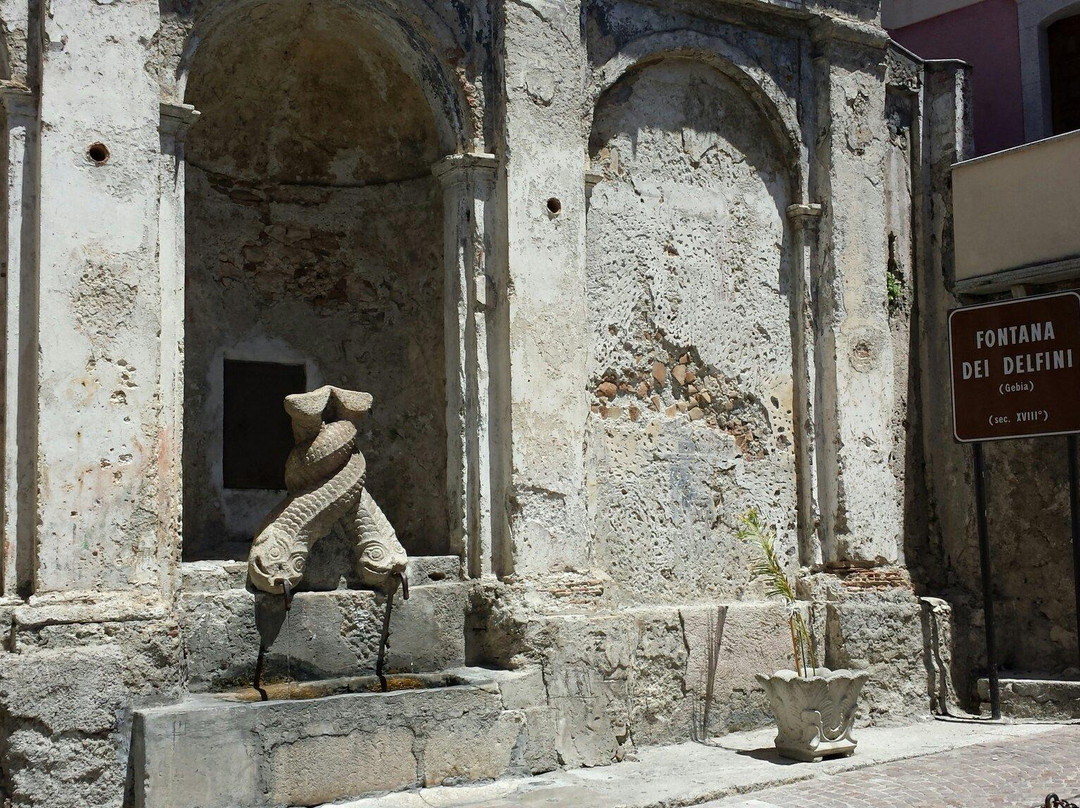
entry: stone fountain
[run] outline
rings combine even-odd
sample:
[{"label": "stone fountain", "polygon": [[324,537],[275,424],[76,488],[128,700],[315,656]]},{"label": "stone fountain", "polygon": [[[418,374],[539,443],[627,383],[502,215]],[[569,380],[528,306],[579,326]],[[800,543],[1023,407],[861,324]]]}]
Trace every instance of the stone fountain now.
[{"label": "stone fountain", "polygon": [[325,386],[310,393],[291,395],[285,399],[285,408],[291,420],[296,445],[286,461],[285,479],[289,494],[277,508],[253,542],[248,564],[249,579],[256,589],[288,598],[302,581],[312,547],[334,529],[340,530],[353,546],[358,571],[365,585],[382,586],[394,575],[405,581],[407,556],[389,522],[365,488],[366,462],[356,443],[358,421],[371,409],[372,397],[366,393]]},{"label": "stone fountain", "polygon": [[[465,667],[464,634],[466,592],[459,568],[442,558],[409,559],[394,530],[365,487],[366,462],[357,444],[357,423],[372,405],[371,395],[329,386],[285,399],[296,442],[285,467],[288,492],[253,542],[247,565],[226,571],[227,576],[243,576],[244,588],[232,577],[221,592],[209,592],[191,606],[205,622],[200,646],[188,648],[189,688],[195,692],[178,704],[141,710],[134,716],[131,754],[136,808],[245,808],[320,804],[379,791],[488,778],[527,769],[524,713],[514,701],[515,677],[497,672]],[[408,598],[410,575],[417,582],[409,610],[391,611],[397,589]],[[396,653],[387,659],[387,638],[393,633]],[[338,588],[343,573],[355,586]],[[337,568],[351,554],[351,571]]]},{"label": "stone fountain", "polygon": [[[371,409],[372,397],[366,393],[325,386],[310,393],[291,395],[285,399],[285,408],[291,420],[296,445],[287,459],[285,473],[288,496],[275,510],[253,542],[247,567],[250,584],[259,591],[282,596],[286,614],[291,608],[292,595],[302,581],[312,549],[318,541],[336,529],[352,547],[358,576],[365,585],[386,587],[386,607],[380,638],[376,675],[382,679],[395,589],[400,581],[404,599],[408,599],[407,555],[390,523],[365,488],[366,462],[356,442],[358,421]],[[253,686],[267,700],[266,690],[261,690],[265,653],[277,637],[282,622],[273,618],[278,610],[262,608],[265,598],[257,602],[257,623],[261,639]]]}]

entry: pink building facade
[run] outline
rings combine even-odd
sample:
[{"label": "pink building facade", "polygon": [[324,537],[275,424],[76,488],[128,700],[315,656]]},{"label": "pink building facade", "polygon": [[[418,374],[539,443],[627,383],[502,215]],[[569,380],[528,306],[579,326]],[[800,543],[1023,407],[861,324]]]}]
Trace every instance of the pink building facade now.
[{"label": "pink building facade", "polygon": [[889,31],[896,41],[923,59],[959,59],[973,65],[975,150],[979,156],[1025,143],[1021,58],[1017,3],[1013,0],[984,0],[977,3],[928,18]]},{"label": "pink building facade", "polygon": [[[896,41],[923,59],[960,59],[973,66],[975,155],[999,151],[1073,129],[1075,124],[1054,123],[1055,94],[1060,113],[1064,81],[1075,87],[1080,47],[1080,1],[1070,0],[882,0],[882,23]],[[1065,89],[1066,102],[1075,108],[1075,92]]]}]

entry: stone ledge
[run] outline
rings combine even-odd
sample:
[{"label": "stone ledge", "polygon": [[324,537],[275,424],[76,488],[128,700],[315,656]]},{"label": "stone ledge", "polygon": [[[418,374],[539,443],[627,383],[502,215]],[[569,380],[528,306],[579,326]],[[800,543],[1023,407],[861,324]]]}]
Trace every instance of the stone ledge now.
[{"label": "stone ledge", "polygon": [[[182,587],[183,593],[206,592],[221,592],[236,589],[245,591],[247,584],[247,562],[235,560],[206,560],[181,563]],[[407,572],[411,585],[416,586],[447,581],[451,582],[465,580],[461,560],[455,555],[417,556],[409,558]]]},{"label": "stone ledge", "polygon": [[26,604],[15,608],[13,612],[13,622],[17,628],[34,629],[52,625],[162,620],[169,615],[169,607],[159,596],[128,592],[70,592],[32,596]]},{"label": "stone ledge", "polygon": [[[999,678],[1002,714],[1008,719],[1023,719],[1053,722],[1080,719],[1080,680]],[[987,678],[980,678],[976,684],[980,702],[989,706],[989,684]]]}]

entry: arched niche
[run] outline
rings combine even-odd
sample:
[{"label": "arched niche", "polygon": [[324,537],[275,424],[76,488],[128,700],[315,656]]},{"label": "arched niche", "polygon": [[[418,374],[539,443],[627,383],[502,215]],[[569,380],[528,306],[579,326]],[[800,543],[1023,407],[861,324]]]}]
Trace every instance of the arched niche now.
[{"label": "arched niche", "polygon": [[594,79],[594,115],[599,106],[601,97],[627,76],[661,60],[681,60],[708,66],[723,74],[732,84],[742,89],[744,97],[759,114],[763,128],[776,145],[788,173],[788,185],[792,203],[802,204],[807,201],[810,156],[802,123],[794,98],[782,89],[771,72],[762,66],[759,57],[723,38],[694,31],[678,30],[649,33],[630,41],[597,70]]},{"label": "arched niche", "polygon": [[587,227],[587,293],[592,340],[590,374],[593,402],[588,457],[596,559],[625,591],[646,599],[677,599],[705,595],[735,597],[747,586],[750,548],[734,536],[735,516],[753,506],[780,529],[779,547],[792,564],[797,563],[797,479],[793,424],[797,420],[793,310],[792,234],[786,217],[793,191],[790,161],[773,125],[743,87],[727,74],[699,60],[669,56],[630,68],[601,95],[596,105],[589,148],[593,181]]},{"label": "arched niche", "polygon": [[413,555],[448,552],[443,193],[430,167],[446,153],[449,125],[434,114],[411,59],[383,35],[383,25],[344,5],[283,0],[272,4],[246,4],[199,39],[187,71],[185,101],[201,113],[186,135],[184,393],[184,554],[186,558],[242,558],[265,515],[282,496],[273,472],[289,442],[280,397],[294,388],[330,384],[372,392],[376,404],[359,438],[368,461],[368,486]]}]

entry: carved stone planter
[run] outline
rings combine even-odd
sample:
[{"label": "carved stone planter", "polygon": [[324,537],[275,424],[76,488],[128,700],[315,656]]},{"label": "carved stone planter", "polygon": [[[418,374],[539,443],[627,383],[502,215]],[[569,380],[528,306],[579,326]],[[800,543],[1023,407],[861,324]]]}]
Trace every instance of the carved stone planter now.
[{"label": "carved stone planter", "polygon": [[858,696],[869,675],[864,671],[836,670],[818,667],[813,677],[801,678],[792,670],[781,670],[769,677],[758,674],[757,678],[768,694],[778,728],[775,745],[781,756],[808,762],[819,760],[826,756],[851,755],[858,744],[851,736]]}]

